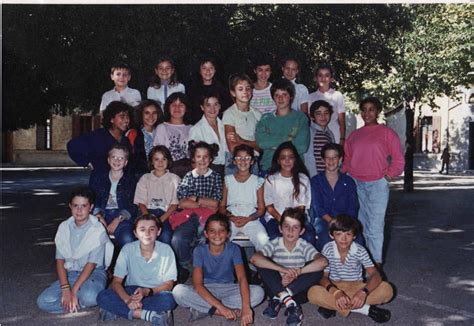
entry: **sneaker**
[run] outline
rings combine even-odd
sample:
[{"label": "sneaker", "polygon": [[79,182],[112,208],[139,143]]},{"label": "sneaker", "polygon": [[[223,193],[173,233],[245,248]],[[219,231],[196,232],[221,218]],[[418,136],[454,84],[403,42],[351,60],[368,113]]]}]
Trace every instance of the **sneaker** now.
[{"label": "sneaker", "polygon": [[152,326],[172,326],[174,325],[174,321],[172,312],[170,311],[165,311],[167,312],[163,312],[152,317],[151,322]]},{"label": "sneaker", "polygon": [[115,320],[119,317],[118,316],[108,311],[101,308],[99,310],[100,315],[99,318],[100,321],[108,321]]},{"label": "sneaker", "polygon": [[335,317],[336,315],[336,311],[334,310],[328,309],[323,307],[319,307],[318,309],[318,313],[325,319],[330,319],[328,318]]},{"label": "sneaker", "polygon": [[389,310],[377,307],[378,306],[371,305],[369,309],[369,311],[368,316],[373,320],[378,323],[384,323],[390,320],[391,316],[391,312]]},{"label": "sneaker", "polygon": [[279,312],[281,308],[281,304],[279,300],[273,298],[269,300],[269,303],[267,307],[263,312],[262,315],[271,319],[275,319],[278,315]]},{"label": "sneaker", "polygon": [[301,306],[297,304],[298,305],[290,305],[286,310],[285,315],[287,315],[288,316],[286,322],[288,326],[297,326],[301,325],[304,316],[302,310]]},{"label": "sneaker", "polygon": [[191,322],[205,318],[209,316],[209,314],[208,313],[204,313],[197,310],[193,308],[189,308],[189,312],[190,312],[189,316],[188,321]]}]

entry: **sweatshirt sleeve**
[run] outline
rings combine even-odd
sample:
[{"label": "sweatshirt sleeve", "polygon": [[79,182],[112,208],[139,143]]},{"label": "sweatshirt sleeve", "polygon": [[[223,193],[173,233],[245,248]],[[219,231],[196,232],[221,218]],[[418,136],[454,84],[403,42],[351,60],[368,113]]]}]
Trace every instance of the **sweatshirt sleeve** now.
[{"label": "sweatshirt sleeve", "polygon": [[305,114],[301,113],[298,118],[298,131],[295,136],[292,140],[292,142],[295,146],[297,150],[299,155],[302,157],[307,150],[308,149],[309,141],[309,125],[308,120]]},{"label": "sweatshirt sleeve", "polygon": [[93,137],[91,133],[87,133],[72,139],[67,143],[67,147],[68,153],[70,157],[77,165],[85,167],[92,161],[92,156],[91,148],[92,150],[91,142]]}]

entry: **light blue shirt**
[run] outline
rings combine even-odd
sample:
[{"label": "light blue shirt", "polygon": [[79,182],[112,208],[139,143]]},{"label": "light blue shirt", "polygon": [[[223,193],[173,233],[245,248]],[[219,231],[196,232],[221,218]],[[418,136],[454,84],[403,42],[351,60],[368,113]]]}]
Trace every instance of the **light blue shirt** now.
[{"label": "light blue shirt", "polygon": [[142,255],[140,249],[140,241],[139,240],[126,244],[122,249],[117,260],[114,273],[115,277],[123,278],[127,277],[125,284],[127,286],[133,285],[137,286],[150,288],[159,286],[165,282],[171,280],[176,281],[177,277],[177,268],[174,253],[169,245],[156,241],[154,251],[151,258],[147,261]]}]

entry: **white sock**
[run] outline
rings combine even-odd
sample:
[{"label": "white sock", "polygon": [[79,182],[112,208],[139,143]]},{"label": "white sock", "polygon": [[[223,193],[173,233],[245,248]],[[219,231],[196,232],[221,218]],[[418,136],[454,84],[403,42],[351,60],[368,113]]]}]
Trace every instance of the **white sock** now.
[{"label": "white sock", "polygon": [[364,315],[368,315],[369,311],[370,305],[365,304],[360,308],[351,310],[351,312],[359,313]]},{"label": "white sock", "polygon": [[293,299],[291,295],[288,292],[284,291],[286,292],[282,292],[282,294],[280,296],[280,302],[284,304],[287,308],[292,305],[296,305],[296,303]]},{"label": "white sock", "polygon": [[153,317],[160,315],[155,311],[154,311],[142,309],[141,314],[141,319],[147,321],[151,322]]}]

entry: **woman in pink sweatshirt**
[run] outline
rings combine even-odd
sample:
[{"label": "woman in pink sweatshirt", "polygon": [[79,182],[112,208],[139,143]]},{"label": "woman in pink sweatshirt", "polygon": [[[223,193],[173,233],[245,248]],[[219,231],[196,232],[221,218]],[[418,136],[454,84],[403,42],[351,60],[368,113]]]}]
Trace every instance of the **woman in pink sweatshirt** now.
[{"label": "woman in pink sweatshirt", "polygon": [[357,185],[357,192],[360,206],[358,218],[363,227],[363,234],[368,248],[377,265],[382,265],[382,252],[384,237],[384,220],[389,197],[389,182],[402,173],[404,168],[404,158],[399,136],[390,128],[377,122],[378,117],[382,109],[382,104],[377,97],[368,97],[361,101],[359,105],[361,116],[365,123],[364,126],[352,132],[345,143],[345,156],[342,170],[349,173],[354,179]]}]

